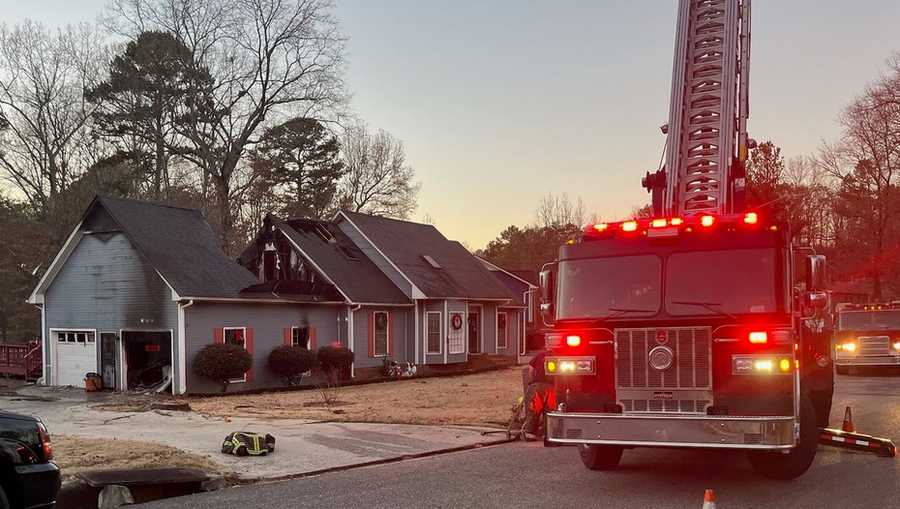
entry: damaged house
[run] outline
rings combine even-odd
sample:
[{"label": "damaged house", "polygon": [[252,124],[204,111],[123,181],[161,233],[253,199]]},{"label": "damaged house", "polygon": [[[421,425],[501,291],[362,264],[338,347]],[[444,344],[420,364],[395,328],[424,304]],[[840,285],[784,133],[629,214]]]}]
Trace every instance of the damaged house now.
[{"label": "damaged house", "polygon": [[100,373],[105,387],[120,390],[156,388],[177,394],[218,392],[219,384],[196,376],[191,369],[194,356],[206,345],[217,341],[240,344],[254,355],[252,370],[231,385],[233,391],[281,386],[281,379],[266,368],[269,351],[286,343],[312,349],[328,343],[340,343],[355,352],[350,377],[381,377],[386,360],[415,363],[421,371],[464,369],[480,363],[514,364],[523,352],[528,297],[502,280],[458,243],[447,239],[432,226],[341,211],[332,221],[267,217],[259,233],[235,263],[220,250],[216,236],[199,211],[138,201],[95,197],[28,300],[42,309],[44,378],[46,384],[83,386],[86,372]]}]

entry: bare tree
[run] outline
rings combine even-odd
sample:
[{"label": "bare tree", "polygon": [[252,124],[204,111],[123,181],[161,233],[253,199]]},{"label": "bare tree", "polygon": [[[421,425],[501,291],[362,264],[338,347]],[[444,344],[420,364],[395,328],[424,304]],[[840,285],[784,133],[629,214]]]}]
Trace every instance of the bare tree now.
[{"label": "bare tree", "polygon": [[346,173],[341,186],[340,198],[341,206],[353,211],[398,218],[408,218],[417,207],[418,184],[414,182],[415,173],[413,168],[406,164],[403,144],[383,129],[372,135],[364,124],[358,124],[347,129],[343,135],[341,150]]},{"label": "bare tree", "polygon": [[188,114],[194,119],[180,134],[189,142],[190,149],[180,154],[198,166],[215,192],[217,218],[225,251],[234,252],[236,212],[232,201],[247,185],[235,187],[246,150],[256,143],[265,128],[291,116],[321,119],[334,116],[345,103],[342,75],[344,56],[344,37],[339,33],[329,0],[113,0],[109,10],[108,24],[119,33],[133,38],[146,30],[161,30],[171,33],[191,51],[193,66],[210,74],[213,83],[198,83]]},{"label": "bare tree", "polygon": [[556,195],[551,192],[541,198],[536,214],[538,226],[543,227],[559,228],[569,225],[580,226],[584,224],[585,212],[584,206],[580,196],[573,202],[566,193]]},{"label": "bare tree", "polygon": [[0,26],[0,120],[0,172],[26,199],[31,207],[43,217],[47,217],[54,200],[96,159],[96,151],[90,133],[91,115],[96,107],[84,100],[83,91],[102,79],[105,65],[105,51],[102,38],[90,25],[70,26],[62,30],[52,31],[37,23],[27,20],[14,27]]}]

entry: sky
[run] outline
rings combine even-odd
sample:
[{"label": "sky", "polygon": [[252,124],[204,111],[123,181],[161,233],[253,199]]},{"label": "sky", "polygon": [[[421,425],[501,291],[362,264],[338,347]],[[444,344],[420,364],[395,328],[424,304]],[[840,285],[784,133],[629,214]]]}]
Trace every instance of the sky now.
[{"label": "sky", "polygon": [[[650,199],[639,183],[645,171],[656,170],[665,138],[657,128],[667,121],[676,13],[675,0],[562,1],[477,0],[335,0],[334,12],[348,41],[347,87],[353,96],[350,108],[374,129],[384,129],[404,142],[408,161],[421,184],[416,221],[428,216],[446,236],[480,249],[507,226],[533,223],[540,198],[548,193],[567,193],[573,200],[581,197],[588,212],[609,220],[621,219]],[[844,106],[885,69],[886,60],[900,48],[900,3],[895,0],[826,1],[822,0],[756,0],[753,4],[749,134],[758,141],[773,140],[788,157],[814,153],[823,141],[839,137],[838,115]],[[0,22],[15,23],[29,17],[51,26],[96,19],[107,0],[0,0]]]}]

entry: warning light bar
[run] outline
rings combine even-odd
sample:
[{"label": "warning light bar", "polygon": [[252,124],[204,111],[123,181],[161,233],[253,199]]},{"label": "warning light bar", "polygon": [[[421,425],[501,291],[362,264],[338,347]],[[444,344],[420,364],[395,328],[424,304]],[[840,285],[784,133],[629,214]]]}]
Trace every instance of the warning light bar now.
[{"label": "warning light bar", "polygon": [[[740,228],[753,229],[761,225],[761,218],[755,211],[742,214],[713,215],[711,214],[693,215],[686,217],[660,217],[649,219],[634,219],[618,222],[605,222],[588,224],[583,229],[583,238],[597,238],[607,236],[614,236],[618,233],[639,234],[654,238],[672,237],[697,231],[724,229],[730,231]],[[779,230],[778,225],[767,225],[762,229],[774,232]]]}]

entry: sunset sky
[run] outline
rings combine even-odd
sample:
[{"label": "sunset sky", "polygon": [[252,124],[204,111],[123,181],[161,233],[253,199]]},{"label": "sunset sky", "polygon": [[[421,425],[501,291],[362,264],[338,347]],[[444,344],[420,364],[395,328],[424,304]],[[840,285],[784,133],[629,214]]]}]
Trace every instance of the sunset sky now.
[{"label": "sunset sky", "polygon": [[[667,121],[676,1],[493,1],[335,0],[335,12],[349,41],[347,76],[354,111],[372,127],[385,129],[404,141],[409,161],[422,184],[416,220],[428,214],[445,235],[479,249],[508,225],[531,223],[538,200],[549,191],[582,198],[588,210],[611,220],[625,215],[649,198],[640,186],[640,176],[657,167],[664,140],[657,127]],[[900,2],[889,0],[850,2],[757,0],[753,2],[750,135],[758,140],[774,140],[788,157],[809,154],[839,134],[838,115],[843,106],[885,68],[886,58],[899,49]],[[52,26],[96,19],[106,0],[0,0],[0,21],[15,23],[30,18]]]}]

